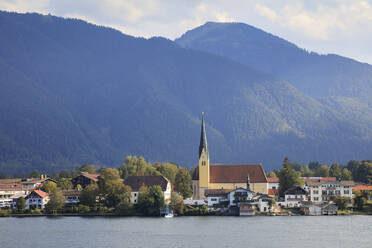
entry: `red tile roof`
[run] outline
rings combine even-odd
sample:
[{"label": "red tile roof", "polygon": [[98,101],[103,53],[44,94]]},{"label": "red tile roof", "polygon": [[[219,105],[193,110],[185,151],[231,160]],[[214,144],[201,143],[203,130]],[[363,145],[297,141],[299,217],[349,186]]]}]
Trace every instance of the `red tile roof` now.
[{"label": "red tile roof", "polygon": [[270,183],[279,183],[279,178],[278,177],[274,177],[272,178],[267,178],[267,181]]},{"label": "red tile roof", "polygon": [[[210,183],[246,183],[248,174],[251,183],[267,183],[267,179],[264,171],[261,165],[210,165]],[[195,170],[193,177],[193,180],[199,180],[199,174],[198,166]]]},{"label": "red tile roof", "polygon": [[48,197],[49,194],[48,193],[41,190],[36,190],[32,191],[34,192],[40,196],[42,198]]},{"label": "red tile roof", "polygon": [[24,190],[24,188],[22,184],[0,184],[0,190],[3,191],[20,191]]},{"label": "red tile roof", "polygon": [[354,187],[353,190],[354,191],[372,191],[372,185],[358,185]]},{"label": "red tile roof", "polygon": [[268,189],[268,195],[273,196],[274,195],[278,195],[278,189]]},{"label": "red tile roof", "polygon": [[331,181],[335,181],[337,180],[336,177],[303,177],[304,181],[307,182],[311,181],[314,182],[318,182]]},{"label": "red tile roof", "polygon": [[96,182],[98,182],[98,180],[99,174],[91,174],[87,172],[81,172],[81,175],[90,179]]}]

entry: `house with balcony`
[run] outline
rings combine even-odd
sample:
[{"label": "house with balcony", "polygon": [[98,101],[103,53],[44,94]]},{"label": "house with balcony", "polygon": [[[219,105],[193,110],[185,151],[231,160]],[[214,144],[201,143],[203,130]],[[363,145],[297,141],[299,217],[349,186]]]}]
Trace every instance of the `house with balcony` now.
[{"label": "house with balcony", "polygon": [[26,203],[26,210],[29,209],[44,209],[46,204],[49,202],[49,195],[48,193],[41,190],[33,190],[30,194],[25,197]]},{"label": "house with balcony", "polygon": [[347,197],[351,199],[352,197],[354,182],[352,181],[339,181],[335,180],[337,181],[312,181],[306,182],[306,185],[308,190],[309,196],[309,200],[315,203],[326,203],[330,201],[334,196],[338,196]]},{"label": "house with balcony", "polygon": [[307,192],[302,188],[298,186],[295,186],[288,189],[284,192],[284,205],[287,207],[300,207],[302,206],[302,202],[307,200]]},{"label": "house with balcony", "polygon": [[0,184],[0,208],[10,208],[12,207],[13,201],[14,196],[23,197],[21,196],[25,197],[29,192],[30,191],[21,184]]}]

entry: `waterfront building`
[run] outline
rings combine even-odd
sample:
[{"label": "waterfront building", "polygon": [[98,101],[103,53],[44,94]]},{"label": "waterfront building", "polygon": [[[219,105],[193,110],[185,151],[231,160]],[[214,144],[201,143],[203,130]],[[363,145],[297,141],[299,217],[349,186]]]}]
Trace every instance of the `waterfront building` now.
[{"label": "waterfront building", "polygon": [[66,204],[69,205],[76,205],[80,203],[80,195],[81,191],[75,190],[62,190],[62,194],[65,198],[66,200]]},{"label": "waterfront building", "polygon": [[79,184],[82,188],[84,188],[90,184],[94,183],[98,183],[99,178],[99,174],[91,174],[87,172],[80,172],[82,173],[78,176],[72,179],[71,181],[75,189]]},{"label": "waterfront building", "polygon": [[41,190],[33,190],[32,192],[25,197],[26,203],[26,208],[24,209],[44,209],[49,200],[49,195],[48,193]]},{"label": "waterfront building", "polygon": [[156,186],[156,185],[161,187],[163,194],[165,203],[169,205],[171,198],[171,184],[169,180],[163,176],[130,176],[125,179],[123,183],[131,188],[131,195],[130,202],[134,204],[138,204],[138,195],[140,191],[141,187],[145,186],[146,187]]},{"label": "waterfront building", "polygon": [[29,189],[24,187],[22,184],[0,184],[0,208],[8,208],[12,207],[13,201],[14,196],[16,195],[20,197],[22,196],[24,197],[29,193]]},{"label": "waterfront building", "polygon": [[320,180],[316,181],[312,181],[306,182],[306,185],[308,190],[309,196],[309,200],[315,203],[323,203],[332,200],[332,197],[337,196],[347,197],[351,199],[353,190],[354,182],[352,181],[327,181]]},{"label": "waterfront building", "polygon": [[196,168],[192,177],[193,199],[206,199],[205,192],[209,189],[230,189],[243,188],[247,187],[246,180],[249,175],[250,181],[250,190],[257,193],[268,194],[268,182],[264,171],[261,164],[241,165],[232,165],[210,164],[210,156],[208,148],[205,123],[204,114],[202,112],[202,120],[201,135],[199,149],[199,162],[197,168]]},{"label": "waterfront building", "polygon": [[286,207],[301,207],[302,203],[302,202],[307,200],[306,192],[303,188],[296,186],[295,186],[288,189],[284,192],[285,198],[284,197]]}]

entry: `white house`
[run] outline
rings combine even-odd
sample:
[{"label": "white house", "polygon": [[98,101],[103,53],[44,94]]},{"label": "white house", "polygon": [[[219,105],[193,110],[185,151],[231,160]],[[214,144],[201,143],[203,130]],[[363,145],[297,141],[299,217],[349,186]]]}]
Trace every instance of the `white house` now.
[{"label": "white house", "polygon": [[229,193],[233,190],[229,189],[206,189],[205,191],[205,195],[207,199],[207,203],[208,207],[228,207],[230,201],[228,198],[228,193]]},{"label": "white house", "polygon": [[353,190],[354,182],[352,181],[322,181],[318,180],[320,181],[312,181],[306,182],[306,184],[309,194],[309,200],[315,203],[324,203],[330,201],[333,196],[338,196],[347,197],[351,199]]},{"label": "white house", "polygon": [[171,198],[171,184],[169,180],[163,176],[130,176],[125,179],[123,183],[126,185],[131,187],[131,200],[130,198],[131,203],[136,204],[138,203],[138,195],[140,190],[142,186],[148,187],[157,185],[161,187],[163,194],[165,203],[169,205]]},{"label": "white house", "polygon": [[41,190],[35,190],[25,197],[26,201],[26,209],[36,209],[36,208],[40,209],[44,209],[49,200],[49,194]]},{"label": "white house", "polygon": [[254,192],[249,189],[245,188],[238,188],[236,189],[231,191],[227,194],[227,198],[229,202],[229,206],[239,206],[241,202],[247,202],[252,200]]},{"label": "white house", "polygon": [[263,194],[259,194],[255,196],[254,195],[253,199],[252,199],[257,207],[257,210],[260,212],[264,212],[266,213],[271,211],[272,206],[270,203],[272,200],[272,198],[267,195]]},{"label": "white house", "polygon": [[14,196],[16,195],[19,197],[23,196],[24,197],[29,193],[28,189],[22,186],[24,185],[21,184],[0,184],[0,208],[8,208],[12,207],[12,204]]},{"label": "white house", "polygon": [[285,198],[285,202],[284,202],[286,207],[300,207],[302,206],[302,202],[307,200],[306,192],[303,188],[296,186],[290,188],[284,192]]},{"label": "white house", "polygon": [[76,190],[62,190],[62,193],[66,200],[66,204],[71,205],[75,205],[80,203],[80,191]]}]

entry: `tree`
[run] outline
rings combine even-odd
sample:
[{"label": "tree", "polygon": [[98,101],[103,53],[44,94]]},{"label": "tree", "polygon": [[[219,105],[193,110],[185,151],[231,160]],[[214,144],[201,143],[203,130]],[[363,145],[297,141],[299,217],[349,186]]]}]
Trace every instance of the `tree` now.
[{"label": "tree", "polygon": [[334,196],[332,199],[333,201],[337,206],[340,210],[343,210],[347,208],[348,206],[349,201],[350,203],[350,199],[347,197],[338,196]]},{"label": "tree", "polygon": [[290,188],[294,186],[300,186],[304,184],[303,180],[300,176],[300,173],[291,168],[291,165],[287,156],[284,160],[283,164],[283,168],[279,171],[278,175],[279,179],[279,193],[282,197],[283,196],[285,191]]},{"label": "tree", "polygon": [[315,172],[315,176],[320,177],[329,177],[330,167],[326,165],[322,165],[316,169]]},{"label": "tree", "polygon": [[135,176],[154,175],[160,175],[160,172],[159,172],[153,167],[151,163],[147,163],[143,157],[130,156],[126,156],[125,160],[121,166],[118,169],[120,173],[121,178],[125,179],[129,176]]},{"label": "tree", "polygon": [[81,192],[80,197],[80,203],[87,206],[91,207],[95,207],[97,203],[97,198],[99,190],[97,184],[90,184]]},{"label": "tree", "polygon": [[50,194],[50,199],[46,205],[46,211],[50,213],[54,213],[58,211],[62,210],[66,202],[65,198],[60,190],[56,188],[57,189],[53,189]]},{"label": "tree", "polygon": [[177,215],[183,215],[184,211],[183,201],[183,197],[177,193],[176,192],[172,192],[171,197],[170,207],[172,207],[174,211]]},{"label": "tree", "polygon": [[342,170],[341,166],[337,163],[335,163],[330,167],[329,174],[331,177],[336,177],[337,179],[341,179],[342,177]]},{"label": "tree", "polygon": [[82,165],[79,169],[80,172],[87,172],[91,174],[95,174],[96,172],[94,165]]},{"label": "tree", "polygon": [[68,190],[73,189],[73,185],[71,181],[72,180],[70,180],[66,178],[63,178],[59,180],[57,184],[57,186],[63,190]]},{"label": "tree", "polygon": [[70,172],[66,170],[62,170],[61,172],[60,170],[59,177],[60,178],[72,178],[71,173]]},{"label": "tree", "polygon": [[35,170],[29,174],[29,177],[32,178],[40,178],[41,175],[40,174],[38,170]]},{"label": "tree", "polygon": [[344,180],[352,180],[352,172],[350,171],[346,168],[344,168],[342,172],[342,176],[341,179]]},{"label": "tree", "polygon": [[310,162],[308,165],[309,169],[313,171],[314,171],[322,165],[318,162]]},{"label": "tree", "polygon": [[269,178],[273,178],[277,177],[276,173],[273,171],[271,171],[268,175]]},{"label": "tree", "polygon": [[155,169],[159,172],[165,177],[170,180],[170,181],[174,186],[175,182],[176,176],[179,170],[179,168],[177,165],[170,163],[155,163],[154,166]]},{"label": "tree", "polygon": [[364,194],[361,192],[355,192],[354,202],[354,206],[359,210],[363,210],[365,206],[367,203],[367,199],[366,194]]},{"label": "tree", "polygon": [[138,204],[137,204],[139,211],[143,214],[148,216],[152,216],[159,215],[160,213],[160,208],[164,207],[165,203],[164,202],[164,198],[162,190],[160,186],[156,185],[154,186],[146,187],[142,187],[140,190],[138,197]]},{"label": "tree", "polygon": [[179,192],[183,197],[183,198],[187,198],[191,196],[192,194],[191,180],[191,176],[189,172],[186,168],[182,168],[180,169],[179,169],[176,175],[175,184],[175,191]]},{"label": "tree", "polygon": [[116,213],[122,215],[126,216],[131,214],[133,210],[133,206],[130,202],[129,199],[122,199],[118,205],[117,206],[115,210]]},{"label": "tree", "polygon": [[19,197],[16,202],[16,207],[18,212],[21,213],[23,212],[26,206],[26,201],[24,197]]},{"label": "tree", "polygon": [[41,190],[42,190],[49,193],[56,189],[57,189],[57,184],[51,181],[47,181],[41,188]]}]

